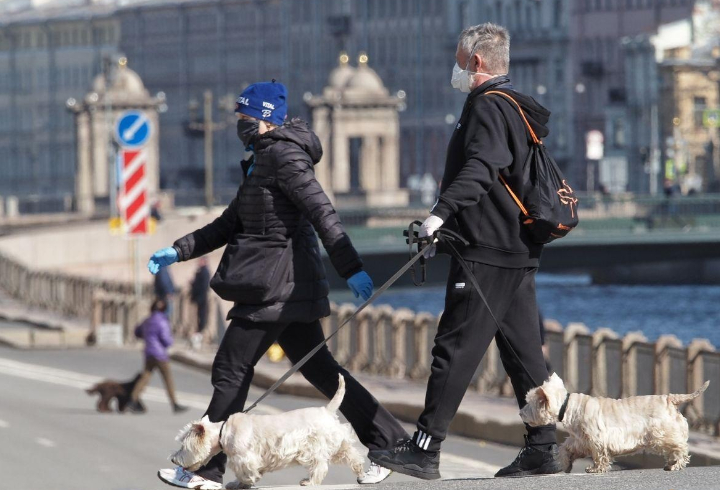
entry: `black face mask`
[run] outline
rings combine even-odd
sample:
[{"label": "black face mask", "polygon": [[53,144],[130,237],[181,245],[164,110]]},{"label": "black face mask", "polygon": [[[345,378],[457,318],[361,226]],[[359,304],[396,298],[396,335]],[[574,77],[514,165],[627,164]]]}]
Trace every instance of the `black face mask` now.
[{"label": "black face mask", "polygon": [[255,120],[239,119],[237,122],[237,134],[239,139],[241,140],[245,147],[247,149],[251,144],[253,137],[258,134],[259,126],[259,121]]}]

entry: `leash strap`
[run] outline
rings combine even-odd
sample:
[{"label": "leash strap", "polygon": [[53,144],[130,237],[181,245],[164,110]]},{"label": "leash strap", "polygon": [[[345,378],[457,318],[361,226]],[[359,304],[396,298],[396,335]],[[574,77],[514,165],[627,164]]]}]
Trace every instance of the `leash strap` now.
[{"label": "leash strap", "polygon": [[[491,309],[471,269],[450,240],[446,240],[445,242],[450,251],[452,256],[457,260],[466,272],[469,277],[470,281],[482,300],[497,327],[498,331],[505,341],[510,351],[522,368],[527,376],[534,382],[536,386],[541,386],[542,383],[538,383],[533,377],[521,360],[518,354],[516,353]],[[443,239],[443,235],[440,235],[440,239]]]},{"label": "leash strap", "polygon": [[[425,246],[429,246],[431,242],[429,237],[419,238],[419,231],[415,231],[415,226],[421,227],[423,222],[416,220],[411,222],[407,230],[402,233],[407,239],[407,243],[409,247],[409,258],[411,261],[415,253],[413,245],[417,244],[418,252],[425,248]],[[410,269],[412,279],[415,286],[422,286],[426,280],[426,259],[423,255],[417,264],[414,264]],[[416,269],[416,265],[419,265],[419,273]]]},{"label": "leash strap", "polygon": [[322,342],[315,347],[293,366],[269,388],[248,408],[242,412],[247,413],[253,409],[269,395],[272,393],[292,375],[296,372],[333,337],[363,310],[372,303],[391,286],[408,270],[419,260],[423,257],[424,251],[419,244],[419,251],[399,270],[378,289],[375,292],[370,298],[360,305],[354,313],[343,322]]}]

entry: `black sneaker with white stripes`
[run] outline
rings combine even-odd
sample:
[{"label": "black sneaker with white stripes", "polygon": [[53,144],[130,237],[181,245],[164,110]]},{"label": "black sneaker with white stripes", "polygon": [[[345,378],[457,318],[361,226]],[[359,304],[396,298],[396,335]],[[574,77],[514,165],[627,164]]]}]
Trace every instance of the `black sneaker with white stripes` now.
[{"label": "black sneaker with white stripes", "polygon": [[392,448],[385,450],[373,450],[369,452],[368,457],[374,463],[397,472],[418,478],[429,480],[439,479],[441,477],[439,472],[440,452],[426,450],[422,447],[428,447],[430,440],[429,436],[418,431],[411,440],[402,441]]}]

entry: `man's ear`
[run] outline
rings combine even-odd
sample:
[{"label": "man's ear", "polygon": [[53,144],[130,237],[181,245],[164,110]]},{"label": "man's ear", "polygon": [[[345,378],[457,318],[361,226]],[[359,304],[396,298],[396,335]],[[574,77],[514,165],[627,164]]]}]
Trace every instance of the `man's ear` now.
[{"label": "man's ear", "polygon": [[472,57],[470,61],[470,65],[469,70],[476,73],[479,72],[483,72],[482,66],[482,62],[483,62],[482,58],[477,52],[472,55]]}]

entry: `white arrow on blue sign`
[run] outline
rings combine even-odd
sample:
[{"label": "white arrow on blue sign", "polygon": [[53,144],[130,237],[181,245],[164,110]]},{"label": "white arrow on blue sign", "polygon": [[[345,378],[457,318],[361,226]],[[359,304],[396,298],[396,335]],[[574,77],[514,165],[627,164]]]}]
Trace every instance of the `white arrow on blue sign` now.
[{"label": "white arrow on blue sign", "polygon": [[146,143],[151,133],[151,127],[150,122],[146,114],[140,111],[125,111],[118,119],[115,128],[115,137],[119,144],[124,147],[139,147]]}]

